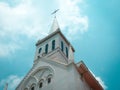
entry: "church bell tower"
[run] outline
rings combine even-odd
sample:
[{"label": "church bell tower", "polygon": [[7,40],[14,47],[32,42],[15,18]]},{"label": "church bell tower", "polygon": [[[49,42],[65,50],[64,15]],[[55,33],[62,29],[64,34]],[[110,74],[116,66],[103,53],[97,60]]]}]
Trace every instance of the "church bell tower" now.
[{"label": "church bell tower", "polygon": [[57,20],[55,15],[52,26],[50,30],[49,35],[44,38],[40,40],[38,40],[38,42],[36,44],[36,52],[35,54],[34,63],[37,63],[38,60],[42,58],[47,58],[56,62],[64,64],[68,64],[74,61],[74,54],[75,50],[74,49],[70,43],[62,33],[59,26]]}]

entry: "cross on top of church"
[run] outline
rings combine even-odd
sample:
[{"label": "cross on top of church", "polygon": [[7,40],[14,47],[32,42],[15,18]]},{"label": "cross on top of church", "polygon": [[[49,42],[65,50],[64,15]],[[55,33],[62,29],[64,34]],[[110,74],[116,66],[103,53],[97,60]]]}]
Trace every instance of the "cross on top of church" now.
[{"label": "cross on top of church", "polygon": [[56,61],[60,63],[68,64],[74,61],[74,49],[70,43],[62,33],[60,30],[60,27],[59,27],[57,19],[55,14],[57,13],[59,9],[56,10],[52,13],[50,14],[55,15],[52,25],[49,32],[49,35],[41,40],[39,40],[36,44],[37,47],[35,57],[35,62],[40,58],[46,57],[54,61]]},{"label": "cross on top of church", "polygon": [[56,18],[56,13],[60,10],[58,9],[55,10],[55,11],[51,13],[51,15],[55,15]]},{"label": "cross on top of church", "polygon": [[51,28],[49,32],[50,33],[51,33],[59,29],[59,27],[58,22],[56,18],[56,13],[60,10],[59,9],[55,10],[55,11],[51,13],[51,15],[55,15],[53,23]]}]

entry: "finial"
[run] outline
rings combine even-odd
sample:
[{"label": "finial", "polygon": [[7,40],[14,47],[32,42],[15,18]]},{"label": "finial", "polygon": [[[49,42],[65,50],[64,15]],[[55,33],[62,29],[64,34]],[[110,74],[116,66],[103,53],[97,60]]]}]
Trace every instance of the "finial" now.
[{"label": "finial", "polygon": [[55,15],[52,26],[49,32],[50,33],[52,33],[59,29],[59,27],[56,17],[56,13],[57,13],[59,9],[56,10],[52,13],[50,14],[53,15],[54,14]]},{"label": "finial", "polygon": [[56,18],[56,14],[59,10],[60,9],[56,9],[55,11],[50,14],[53,15],[54,14]]}]

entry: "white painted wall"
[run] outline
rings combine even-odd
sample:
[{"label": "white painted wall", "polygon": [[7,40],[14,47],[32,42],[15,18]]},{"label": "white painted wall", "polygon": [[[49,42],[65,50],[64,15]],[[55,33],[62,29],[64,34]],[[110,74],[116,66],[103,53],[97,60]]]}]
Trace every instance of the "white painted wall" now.
[{"label": "white painted wall", "polygon": [[[53,36],[37,46],[35,55],[34,62],[33,66],[31,70],[27,75],[16,89],[17,90],[23,90],[27,89],[30,90],[31,86],[33,85],[35,86],[35,90],[86,90],[90,90],[89,86],[86,84],[84,80],[82,81],[80,77],[81,77],[79,73],[77,71],[74,65],[75,64],[72,64],[68,65],[68,58],[66,56],[66,51],[65,47],[67,47],[69,50],[69,46],[68,44],[58,32],[57,34]],[[48,44],[49,44],[48,54],[41,58],[38,58],[38,56],[43,54],[45,51],[45,45]],[[47,82],[47,77],[50,75],[52,75],[52,81],[49,85]],[[53,52],[52,49],[52,41],[55,40],[55,48],[56,48]],[[43,80],[43,87],[40,89],[39,88],[39,84],[40,80]],[[61,41],[63,41],[64,45],[64,50],[62,53],[61,48]],[[42,50],[40,54],[37,52],[39,52],[39,48],[42,48]],[[68,53],[69,55],[69,52]]]},{"label": "white painted wall", "polygon": [[[59,64],[53,61],[52,62],[48,60],[43,59],[38,61],[40,62],[38,63],[33,67],[35,67],[33,71],[31,71],[31,73],[28,79],[27,79],[15,90],[22,90],[20,89],[25,90],[23,89],[27,87],[30,90],[31,85],[34,83],[35,85],[35,90],[90,90],[89,86],[83,81],[80,78],[80,76],[75,67],[74,64],[68,65],[70,66],[65,66],[61,64]],[[52,80],[53,81],[49,84],[47,83],[46,79],[49,74],[52,74],[53,75]],[[42,78],[44,80],[43,84],[43,88],[41,89],[38,88],[39,84],[39,82]],[[49,69],[47,69],[43,68],[45,67]],[[34,74],[32,73],[35,72]],[[44,70],[44,74],[43,72]]]},{"label": "white painted wall", "polygon": [[[38,59],[38,56],[42,55],[45,51],[45,45],[48,44],[49,45],[48,52],[48,53],[52,51],[52,41],[55,40],[55,48],[59,47],[59,38],[57,33],[56,35],[55,35],[52,37],[48,39],[42,43],[40,44],[36,47],[36,51],[34,60]],[[37,52],[39,52],[39,48],[42,48],[42,50],[40,54]]]},{"label": "white painted wall", "polygon": [[[42,43],[37,46],[36,49],[35,57],[34,61],[38,59],[38,56],[43,57],[43,53],[45,52],[45,45],[48,44],[49,46],[48,54],[51,54],[49,55],[48,55],[51,60],[51,56],[53,60],[53,56],[56,57],[54,56],[59,57],[57,59],[61,61],[65,60],[63,61],[68,63],[68,57],[66,57],[66,46],[68,49],[68,54],[69,54],[69,46],[67,42],[62,38],[64,37],[60,37],[62,36],[58,33],[57,34],[48,39]],[[52,41],[55,40],[55,47],[58,51],[58,48],[60,52],[61,48],[61,40],[63,42],[64,46],[64,51],[62,53],[62,57],[59,53],[59,56],[57,53],[53,55],[51,55],[55,52],[53,51],[52,50]],[[40,48],[42,48],[42,50],[40,54],[38,53]],[[60,56],[61,56],[61,57],[60,58]],[[68,56],[69,56],[69,55],[68,55]]]}]

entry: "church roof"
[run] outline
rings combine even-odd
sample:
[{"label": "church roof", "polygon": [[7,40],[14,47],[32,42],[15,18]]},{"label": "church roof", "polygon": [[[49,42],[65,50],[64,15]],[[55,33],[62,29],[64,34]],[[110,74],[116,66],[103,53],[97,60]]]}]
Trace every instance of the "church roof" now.
[{"label": "church roof", "polygon": [[59,29],[58,21],[57,20],[56,16],[55,16],[53,21],[52,26],[49,33],[55,32],[55,31]]},{"label": "church roof", "polygon": [[76,67],[78,71],[82,76],[82,78],[84,78],[88,85],[94,90],[103,90],[103,88],[100,84],[95,78],[92,73],[91,73],[87,67],[84,63],[83,61],[82,61],[78,63],[77,62]]}]

